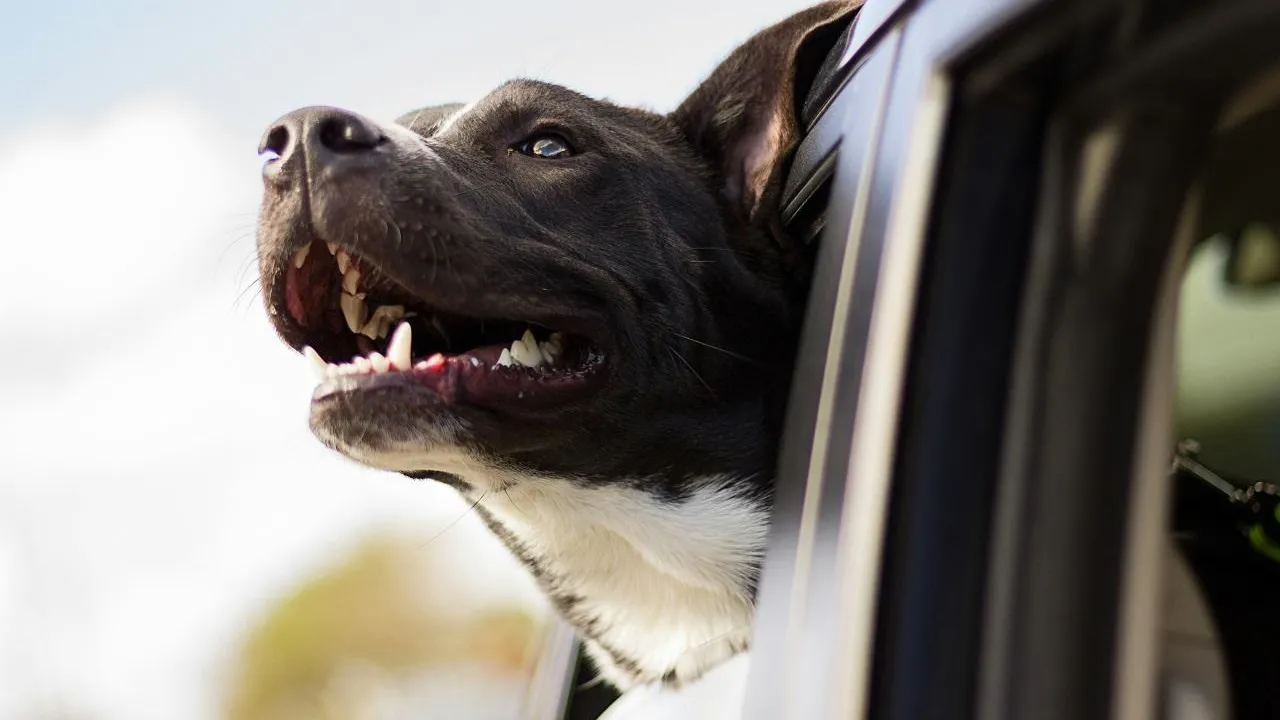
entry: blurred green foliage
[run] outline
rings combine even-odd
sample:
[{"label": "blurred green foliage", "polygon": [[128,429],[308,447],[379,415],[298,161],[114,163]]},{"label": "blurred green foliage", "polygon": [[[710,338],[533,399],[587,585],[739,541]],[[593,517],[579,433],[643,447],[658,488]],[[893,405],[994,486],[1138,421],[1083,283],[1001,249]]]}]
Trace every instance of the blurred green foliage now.
[{"label": "blurred green foliage", "polygon": [[348,556],[304,582],[268,610],[259,623],[247,632],[229,677],[224,716],[228,720],[269,720],[361,717],[352,704],[363,702],[349,691],[352,677],[361,676],[366,686],[390,685],[426,668],[471,664],[496,677],[529,674],[538,649],[538,620],[523,606],[459,607],[449,596],[451,581],[444,564],[432,562],[431,549],[418,542],[377,536],[360,545]]}]

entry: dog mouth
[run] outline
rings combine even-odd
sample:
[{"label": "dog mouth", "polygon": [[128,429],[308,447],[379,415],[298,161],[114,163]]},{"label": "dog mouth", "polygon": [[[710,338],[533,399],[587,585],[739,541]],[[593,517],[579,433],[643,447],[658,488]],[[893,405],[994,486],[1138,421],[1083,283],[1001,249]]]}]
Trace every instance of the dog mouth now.
[{"label": "dog mouth", "polygon": [[516,307],[492,315],[468,314],[465,293],[445,303],[418,296],[367,259],[340,245],[315,239],[292,254],[283,275],[283,286],[272,311],[285,339],[309,359],[319,383],[312,400],[376,390],[426,388],[446,404],[466,404],[498,410],[537,409],[579,398],[595,387],[605,364],[605,352],[589,337],[557,326],[554,318],[527,317]]}]

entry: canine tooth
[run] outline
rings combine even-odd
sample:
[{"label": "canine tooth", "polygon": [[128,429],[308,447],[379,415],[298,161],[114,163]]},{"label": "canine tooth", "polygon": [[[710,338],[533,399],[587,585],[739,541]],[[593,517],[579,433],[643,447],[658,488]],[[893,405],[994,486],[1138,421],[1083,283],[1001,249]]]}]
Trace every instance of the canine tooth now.
[{"label": "canine tooth", "polygon": [[307,244],[293,255],[293,264],[296,269],[301,269],[305,263],[311,248],[311,244]]},{"label": "canine tooth", "polygon": [[361,276],[358,269],[353,268],[344,272],[342,280],[342,287],[343,291],[349,294],[355,295],[358,289],[359,281]]},{"label": "canine tooth", "polygon": [[338,244],[331,242],[326,242],[327,248],[332,256],[336,254],[338,250]]},{"label": "canine tooth", "polygon": [[375,352],[370,354],[368,360],[375,373],[387,373],[390,369],[390,360],[379,353]]},{"label": "canine tooth", "polygon": [[359,333],[365,324],[367,311],[365,303],[362,299],[349,294],[343,293],[340,297],[340,304],[344,317],[351,332],[355,333]]},{"label": "canine tooth", "polygon": [[303,349],[303,355],[309,360],[311,365],[319,380],[323,381],[327,377],[329,366],[314,349],[306,345]]},{"label": "canine tooth", "polygon": [[511,366],[513,362],[511,353],[509,349],[504,348],[496,364],[499,367],[504,367]]},{"label": "canine tooth", "polygon": [[387,357],[395,368],[401,370],[408,370],[411,366],[412,326],[406,322],[400,324],[392,335],[387,352]]},{"label": "canine tooth", "polygon": [[350,255],[344,250],[340,250],[336,255],[337,264],[340,274],[345,276],[351,264]]}]

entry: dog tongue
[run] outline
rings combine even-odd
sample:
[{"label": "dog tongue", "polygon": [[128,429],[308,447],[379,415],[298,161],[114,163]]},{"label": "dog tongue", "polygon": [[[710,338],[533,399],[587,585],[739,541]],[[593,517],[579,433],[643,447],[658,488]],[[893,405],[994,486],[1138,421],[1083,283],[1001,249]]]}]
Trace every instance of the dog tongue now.
[{"label": "dog tongue", "polygon": [[414,366],[412,376],[432,389],[445,402],[451,404],[462,403],[501,410],[533,408],[566,400],[568,395],[587,389],[586,373],[579,371],[540,371],[517,367],[493,367],[505,348],[501,346],[485,346],[460,355],[449,356],[438,354]]}]

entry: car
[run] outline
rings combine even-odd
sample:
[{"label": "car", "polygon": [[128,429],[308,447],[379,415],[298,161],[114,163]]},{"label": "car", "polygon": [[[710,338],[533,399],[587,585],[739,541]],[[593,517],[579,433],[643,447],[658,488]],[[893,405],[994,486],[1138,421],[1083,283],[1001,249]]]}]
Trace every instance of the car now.
[{"label": "car", "polygon": [[790,171],[782,217],[794,233],[813,244],[815,272],[782,448],[776,506],[750,655],[684,692],[646,692],[615,704],[605,688],[578,689],[589,676],[566,629],[549,646],[527,708],[529,718],[706,718],[709,696],[722,716],[755,720],[833,718],[1026,720],[1280,717],[1280,615],[1280,516],[1271,482],[1280,477],[1280,240],[1280,4],[1270,0],[868,0],[821,69],[801,112],[806,132]]}]

